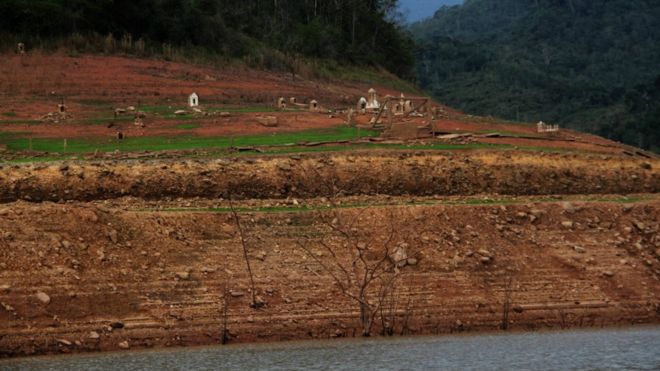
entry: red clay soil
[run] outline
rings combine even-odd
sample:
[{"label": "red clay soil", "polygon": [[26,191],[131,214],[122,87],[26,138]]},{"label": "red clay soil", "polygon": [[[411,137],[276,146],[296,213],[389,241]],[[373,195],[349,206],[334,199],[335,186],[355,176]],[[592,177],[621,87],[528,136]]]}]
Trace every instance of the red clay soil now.
[{"label": "red clay soil", "polygon": [[[225,320],[230,342],[268,341],[360,336],[359,306],[346,296],[324,266],[337,262],[350,268],[351,244],[368,251],[367,260],[373,263],[384,250],[396,247],[405,260],[396,269],[388,262],[385,277],[396,277],[383,310],[377,314],[371,333],[378,336],[386,326],[394,334],[431,334],[499,329],[505,322],[513,330],[521,330],[660,323],[660,204],[656,199],[628,205],[600,202],[530,203],[525,205],[453,206],[443,205],[397,206],[317,212],[241,213],[240,217],[247,240],[257,299],[264,306],[252,310],[250,285],[236,224],[230,213],[158,211],[159,204],[130,200],[118,203],[31,204],[20,202],[0,207],[0,357],[221,343]],[[337,253],[337,259],[317,242],[320,237]],[[195,201],[183,201],[167,207],[196,207]],[[334,232],[330,224],[349,234],[349,240]],[[372,296],[384,286],[377,283],[369,287]],[[311,256],[299,247],[309,245]]]},{"label": "red clay soil", "polygon": [[[108,128],[115,107],[156,105],[173,107],[171,112],[186,105],[188,94],[194,91],[200,95],[202,104],[210,102],[216,107],[239,107],[272,106],[278,97],[297,97],[299,103],[317,99],[323,108],[342,109],[353,108],[359,97],[364,96],[370,87],[375,87],[381,96],[388,95],[399,96],[400,92],[385,87],[347,82],[312,81],[300,78],[292,79],[290,74],[260,71],[234,65],[221,68],[204,67],[172,62],[122,57],[93,56],[71,57],[60,55],[31,54],[27,56],[5,55],[0,61],[0,115],[12,114],[0,117],[0,130],[38,138],[77,138],[114,137],[118,129],[130,137],[157,136],[164,137],[182,135],[217,136],[233,136],[287,132],[332,127],[346,123],[346,114],[331,117],[325,113],[293,112],[280,112],[272,114],[278,117],[280,125],[276,128],[266,128],[255,121],[257,114],[233,114],[228,118],[202,116],[182,121],[150,115],[144,121],[147,127],[141,128],[125,121]],[[548,137],[555,140],[544,141],[504,138],[471,139],[476,142],[579,150],[609,153],[622,153],[624,146],[595,136],[564,130],[558,134]],[[482,133],[489,132],[527,136],[539,136],[534,125],[513,124],[492,119],[465,115],[443,106],[446,117],[432,122],[437,131]],[[57,124],[48,123],[28,125],[1,121],[35,120],[47,113],[55,111],[61,97],[65,97],[71,119]],[[409,125],[415,127],[429,124],[429,118],[409,119]],[[371,115],[357,115],[354,121],[359,124],[368,124]],[[88,120],[106,116],[108,123],[89,124]],[[192,123],[199,127],[191,129],[176,128],[183,123]]]}]

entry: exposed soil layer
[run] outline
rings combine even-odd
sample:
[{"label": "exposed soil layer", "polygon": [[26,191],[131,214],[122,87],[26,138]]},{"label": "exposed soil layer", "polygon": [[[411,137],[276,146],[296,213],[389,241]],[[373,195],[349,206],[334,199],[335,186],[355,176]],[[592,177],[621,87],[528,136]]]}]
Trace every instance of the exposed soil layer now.
[{"label": "exposed soil layer", "polygon": [[[393,334],[427,334],[498,329],[503,323],[506,306],[509,328],[519,330],[656,323],[660,318],[660,202],[653,197],[634,204],[596,202],[530,203],[517,205],[436,205],[338,209],[319,212],[240,213],[240,218],[246,239],[258,297],[265,305],[259,309],[250,308],[250,288],[237,227],[230,213],[149,211],[158,203],[143,203],[138,200],[65,204],[17,202],[0,206],[0,355],[5,356],[219,343],[226,319],[231,342],[238,342],[360,336],[359,307],[344,295],[320,263],[330,264],[334,258],[314,244],[314,259],[298,247],[310,238],[326,237],[330,247],[340,249],[347,241],[336,238],[324,220],[333,219],[333,225],[348,226],[354,238],[367,244],[386,240],[406,248],[410,259],[399,270],[392,302],[383,313]],[[372,333],[381,333],[383,323],[377,318]]]},{"label": "exposed soil layer", "polygon": [[476,151],[463,153],[374,151],[348,153],[246,158],[179,160],[120,161],[34,164],[3,166],[0,175],[0,200],[6,202],[22,199],[36,201],[79,200],[83,201],[131,196],[147,199],[186,197],[280,198],[295,197],[309,198],[325,196],[368,195],[456,195],[497,194],[514,195],[636,193],[655,193],[660,191],[660,161],[610,156]]}]

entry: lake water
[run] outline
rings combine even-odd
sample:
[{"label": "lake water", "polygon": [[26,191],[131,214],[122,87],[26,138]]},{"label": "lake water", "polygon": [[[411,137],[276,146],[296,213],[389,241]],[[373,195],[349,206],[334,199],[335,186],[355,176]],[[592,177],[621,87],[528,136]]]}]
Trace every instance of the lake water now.
[{"label": "lake water", "polygon": [[262,345],[234,345],[219,347],[186,348],[84,355],[36,357],[0,361],[0,370],[352,370],[590,370],[660,370],[660,327],[637,327],[624,329],[586,330],[559,332],[478,334],[473,335],[375,339],[355,339],[331,341],[277,343]]}]

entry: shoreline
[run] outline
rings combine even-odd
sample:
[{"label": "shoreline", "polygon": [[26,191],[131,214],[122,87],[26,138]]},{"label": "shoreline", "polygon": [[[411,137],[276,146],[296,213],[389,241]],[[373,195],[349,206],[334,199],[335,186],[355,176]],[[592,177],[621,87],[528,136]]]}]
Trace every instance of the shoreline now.
[{"label": "shoreline", "polygon": [[469,331],[457,333],[425,334],[415,334],[399,336],[383,336],[339,338],[291,340],[285,341],[245,342],[222,344],[216,344],[144,348],[125,350],[116,349],[112,350],[86,351],[54,354],[54,353],[0,358],[0,365],[29,360],[36,360],[72,358],[78,359],[85,358],[94,358],[98,356],[129,354],[140,354],[191,351],[240,348],[245,349],[285,349],[291,347],[307,345],[311,348],[322,348],[330,343],[336,344],[343,343],[356,343],[360,344],[382,342],[420,341],[426,339],[447,339],[531,335],[540,335],[570,333],[584,333],[635,330],[649,330],[660,329],[660,320],[658,322],[621,325],[608,325],[600,327],[581,327],[562,329],[549,328],[534,330],[513,329],[509,330],[495,330]]}]

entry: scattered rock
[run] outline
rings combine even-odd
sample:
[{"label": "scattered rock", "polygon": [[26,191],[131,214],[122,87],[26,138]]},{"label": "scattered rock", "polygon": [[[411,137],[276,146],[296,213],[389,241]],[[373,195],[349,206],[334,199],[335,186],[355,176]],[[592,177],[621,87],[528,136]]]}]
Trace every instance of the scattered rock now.
[{"label": "scattered rock", "polygon": [[0,292],[6,292],[10,291],[11,287],[9,284],[2,284],[4,285],[0,285]]},{"label": "scattered rock", "polygon": [[407,260],[407,264],[413,266],[414,266],[418,264],[418,260],[415,258],[408,258]]},{"label": "scattered rock", "polygon": [[100,335],[95,331],[91,331],[89,334],[89,338],[92,339],[99,339],[100,337]]},{"label": "scattered rock", "polygon": [[241,297],[245,295],[245,293],[241,291],[237,291],[231,290],[230,293],[231,296],[234,297]]},{"label": "scattered rock", "polygon": [[521,313],[525,310],[524,309],[521,305],[517,305],[513,306],[513,311],[516,313]]},{"label": "scattered rock", "polygon": [[257,116],[256,121],[260,124],[266,127],[277,127],[278,125],[278,118],[275,116]]},{"label": "scattered rock", "polygon": [[38,292],[37,292],[35,296],[38,300],[44,304],[49,304],[51,300],[51,298],[45,293],[40,291]]},{"label": "scattered rock", "polygon": [[125,327],[124,323],[120,321],[118,321],[110,323],[110,327],[114,329],[121,329]]},{"label": "scattered rock", "polygon": [[652,169],[652,165],[650,163],[646,162],[645,162],[640,165],[643,169],[647,170],[651,170]]},{"label": "scattered rock", "polygon": [[231,117],[231,114],[228,112],[220,112],[220,117],[227,118],[227,117]]},{"label": "scattered rock", "polygon": [[569,229],[574,227],[574,223],[571,221],[564,221],[560,224],[564,227],[566,228],[570,228]]},{"label": "scattered rock", "polygon": [[182,116],[187,114],[187,111],[183,110],[177,110],[173,113],[178,116]]},{"label": "scattered rock", "polygon": [[604,271],[603,274],[604,276],[608,277],[612,277],[616,274],[614,272],[610,271]]},{"label": "scattered rock", "polygon": [[118,347],[121,349],[129,349],[130,347],[129,342],[127,341],[123,341],[118,344]]},{"label": "scattered rock", "polygon": [[478,254],[487,257],[492,257],[492,255],[490,251],[483,249],[481,249],[477,251]]},{"label": "scattered rock", "polygon": [[190,277],[190,272],[188,271],[183,271],[181,272],[177,272],[175,273],[176,277],[182,280],[188,280]]},{"label": "scattered rock", "polygon": [[491,263],[492,262],[492,258],[488,256],[484,256],[479,259],[482,264],[487,265]]},{"label": "scattered rock", "polygon": [[633,225],[640,231],[644,231],[646,227],[647,226],[643,223],[639,221],[635,220],[634,222],[633,220]]},{"label": "scattered rock", "polygon": [[56,341],[60,344],[67,346],[71,346],[72,344],[71,342],[65,339],[56,339]]},{"label": "scattered rock", "polygon": [[264,261],[267,255],[266,251],[261,250],[256,253],[256,258],[261,261]]},{"label": "scattered rock", "polygon": [[582,254],[586,253],[586,249],[580,246],[574,246],[574,250],[578,253]]},{"label": "scattered rock", "polygon": [[108,232],[108,237],[112,243],[116,244],[118,243],[118,233],[116,230],[112,229]]},{"label": "scattered rock", "polygon": [[391,255],[390,257],[394,264],[395,264],[399,267],[404,267],[407,263],[407,251],[406,251],[409,245],[406,243],[399,243],[393,250]]}]

